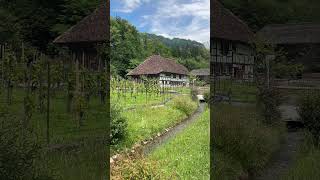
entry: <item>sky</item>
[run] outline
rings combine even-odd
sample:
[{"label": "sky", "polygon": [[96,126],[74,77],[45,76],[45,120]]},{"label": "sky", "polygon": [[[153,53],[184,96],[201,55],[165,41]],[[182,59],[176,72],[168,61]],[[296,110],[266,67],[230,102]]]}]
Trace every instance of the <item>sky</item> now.
[{"label": "sky", "polygon": [[180,38],[194,40],[205,44],[205,45],[209,43],[210,35],[210,0],[111,0],[111,16],[115,17],[118,16],[129,21],[132,24],[141,32],[146,32],[164,36],[168,38]]}]

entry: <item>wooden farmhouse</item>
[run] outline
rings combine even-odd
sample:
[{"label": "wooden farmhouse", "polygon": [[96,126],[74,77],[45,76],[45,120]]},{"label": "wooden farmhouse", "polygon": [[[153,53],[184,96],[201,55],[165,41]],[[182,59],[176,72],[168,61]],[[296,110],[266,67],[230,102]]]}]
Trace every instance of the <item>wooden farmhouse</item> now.
[{"label": "wooden farmhouse", "polygon": [[211,45],[211,66],[214,76],[218,76],[220,78],[251,79],[253,78],[254,52],[250,45],[250,41],[254,38],[254,34],[247,25],[230,11],[223,6],[218,0],[213,0],[213,8],[212,15],[213,21],[211,25],[211,37],[210,41]]},{"label": "wooden farmhouse", "polygon": [[106,65],[106,60],[102,60],[97,51],[98,47],[107,42],[109,38],[109,20],[108,16],[109,12],[109,3],[107,2],[100,5],[94,12],[83,19],[78,23],[62,34],[54,40],[54,43],[59,45],[68,47],[72,51],[73,55],[73,61],[78,61],[80,65],[87,68],[96,70],[101,69]]},{"label": "wooden farmhouse", "polygon": [[261,36],[270,43],[274,44],[278,48],[280,48],[286,52],[288,60],[292,62],[299,63],[303,64],[305,68],[305,73],[320,73],[320,24],[303,23],[301,24],[284,24],[268,25],[261,29],[258,33]]},{"label": "wooden farmhouse", "polygon": [[208,68],[204,68],[200,69],[195,69],[190,72],[190,74],[196,77],[197,79],[198,80],[206,82],[209,82],[210,78],[210,69]]},{"label": "wooden farmhouse", "polygon": [[158,80],[159,80],[159,84],[162,86],[170,86],[168,87],[177,86],[189,86],[188,69],[182,65],[177,63],[173,60],[162,57],[159,55],[155,55],[148,57],[145,61],[138,66],[126,75],[130,77],[134,80],[138,81],[142,79],[143,77],[150,78],[154,78]]}]

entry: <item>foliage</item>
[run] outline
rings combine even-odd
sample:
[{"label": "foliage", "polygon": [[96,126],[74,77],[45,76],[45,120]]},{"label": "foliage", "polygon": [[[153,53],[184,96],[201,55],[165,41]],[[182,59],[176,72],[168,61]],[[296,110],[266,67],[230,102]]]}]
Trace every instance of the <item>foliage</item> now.
[{"label": "foliage", "polygon": [[197,100],[197,96],[199,93],[197,88],[196,87],[192,87],[190,93],[192,100],[195,101]]},{"label": "foliage", "polygon": [[257,101],[259,109],[264,118],[263,122],[267,123],[268,124],[278,123],[280,120],[281,115],[280,112],[279,108],[280,104],[280,95],[279,91],[274,88],[272,88],[258,87]]},{"label": "foliage", "polygon": [[305,95],[300,99],[298,112],[299,112],[300,117],[308,131],[313,135],[316,144],[320,143],[320,97],[320,93],[315,92],[311,94],[309,91],[309,93]]},{"label": "foliage", "polygon": [[3,42],[23,41],[36,48],[42,51],[47,51],[49,54],[51,43],[60,33],[73,25],[90,13],[96,8],[100,1],[96,0],[63,0],[47,1],[37,0],[31,1],[27,0],[9,1],[5,1],[1,1],[0,11],[1,23],[0,32]]},{"label": "foliage", "polygon": [[128,123],[126,117],[121,114],[123,111],[121,107],[115,103],[110,103],[110,115],[111,121],[110,132],[111,144],[115,144],[117,143],[124,138],[127,132],[126,130],[127,130]]},{"label": "foliage", "polygon": [[146,180],[153,179],[151,180],[171,179],[176,179],[172,176],[166,176],[161,172],[159,164],[157,161],[152,161],[148,160],[148,161],[143,157],[126,157],[126,159],[122,160],[120,163],[115,166],[112,167],[112,171],[111,175],[112,179],[116,180],[127,179],[137,179]]},{"label": "foliage", "polygon": [[264,117],[264,122],[269,124],[276,123],[280,120],[280,113],[279,109],[280,101],[280,94],[277,89],[273,85],[274,76],[274,71],[275,63],[277,59],[278,53],[274,48],[272,44],[267,43],[261,39],[257,38],[253,43],[256,53],[256,59],[254,67],[256,69],[255,74],[255,78],[257,86],[258,91],[257,96],[257,102],[261,112]]},{"label": "foliage", "polygon": [[210,89],[209,91],[205,91],[203,96],[204,96],[205,103],[206,102],[208,103],[208,107],[209,106],[215,102],[213,102],[214,98],[212,94],[211,96]]},{"label": "foliage", "polygon": [[225,6],[233,12],[240,17],[255,31],[259,30],[263,27],[268,24],[278,24],[300,22],[317,22],[320,16],[319,9],[320,5],[318,0],[308,0],[304,1],[298,0],[258,0],[254,1],[232,0],[222,0]]},{"label": "foliage", "polygon": [[[20,179],[33,180],[37,180],[54,179],[49,176],[47,171],[45,167],[40,167],[37,163],[40,152],[40,146],[35,142],[37,142],[34,135],[30,130],[25,128],[14,115],[3,112],[0,112],[0,122],[1,126],[0,131],[0,179],[13,180]],[[0,111],[3,109],[1,106]]]},{"label": "foliage", "polygon": [[197,106],[197,104],[189,99],[189,98],[181,96],[177,96],[179,97],[175,97],[172,101],[172,106],[185,114],[189,117],[189,115],[190,117],[196,108]]},{"label": "foliage", "polygon": [[317,180],[320,178],[320,174],[318,170],[320,167],[319,160],[320,162],[320,151],[319,146],[314,144],[314,139],[313,135],[309,132],[307,132],[303,134],[298,134],[304,136],[303,138],[303,142],[300,143],[298,151],[294,162],[291,166],[288,171],[281,179],[284,180],[300,179]]},{"label": "foliage", "polygon": [[194,69],[203,67],[207,67],[209,63],[209,51],[201,44],[197,42],[188,40],[180,39],[175,38],[171,40],[163,37],[151,34],[141,33],[132,25],[127,21],[118,17],[111,17],[111,29],[110,27],[111,35],[111,65],[113,68],[113,72],[116,71],[116,74],[124,77],[130,70],[134,68],[141,63],[148,57],[152,55],[161,55],[161,56],[175,59],[178,62],[184,65],[189,69]]},{"label": "foliage", "polygon": [[243,107],[239,107],[221,104],[214,107],[215,110],[213,116],[217,117],[214,123],[213,138],[214,147],[217,151],[221,152],[240,163],[242,169],[247,172],[250,173],[256,172],[262,169],[270,159],[272,154],[280,147],[281,135],[284,131],[284,127],[280,124],[276,124],[273,126],[268,126],[261,122],[261,116],[258,115],[254,106]]}]

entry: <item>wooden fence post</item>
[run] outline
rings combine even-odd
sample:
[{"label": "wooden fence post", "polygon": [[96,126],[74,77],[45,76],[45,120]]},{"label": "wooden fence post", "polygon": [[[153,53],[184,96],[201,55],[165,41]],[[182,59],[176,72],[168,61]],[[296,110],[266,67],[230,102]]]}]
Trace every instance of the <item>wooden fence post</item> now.
[{"label": "wooden fence post", "polygon": [[46,130],[47,142],[48,146],[50,142],[50,135],[49,131],[50,125],[49,126],[50,118],[50,87],[51,83],[50,72],[50,62],[48,58],[47,60],[47,114],[46,121],[47,119],[46,126],[47,124]]}]

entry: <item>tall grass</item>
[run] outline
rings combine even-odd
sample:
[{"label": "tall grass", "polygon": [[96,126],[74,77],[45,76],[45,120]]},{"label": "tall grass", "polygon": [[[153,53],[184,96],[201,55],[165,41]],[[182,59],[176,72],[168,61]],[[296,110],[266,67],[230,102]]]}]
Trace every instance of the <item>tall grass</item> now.
[{"label": "tall grass", "polygon": [[48,166],[52,171],[56,180],[90,180],[88,179],[104,180],[106,177],[106,168],[105,163],[108,159],[106,155],[107,149],[108,147],[102,143],[98,143],[88,142],[79,147],[75,147],[67,149],[59,150],[52,150],[44,152],[41,158],[41,162],[42,166]]},{"label": "tall grass", "polygon": [[285,180],[319,180],[320,178],[320,170],[319,172],[320,166],[320,149],[319,147],[314,145],[314,140],[312,136],[308,131],[307,133],[305,133],[304,141],[300,146],[299,151],[294,164],[292,165],[287,174],[286,174],[280,179]]},{"label": "tall grass", "polygon": [[254,106],[244,107],[236,107],[229,105],[220,105],[215,107],[215,112],[213,115],[214,130],[213,132],[215,149],[239,163],[241,168],[247,173],[255,173],[263,168],[267,163],[271,157],[272,153],[276,151],[280,146],[281,138],[284,131],[284,126],[280,125],[281,124],[272,127],[265,125],[262,121],[260,116],[256,113],[257,111]]}]

